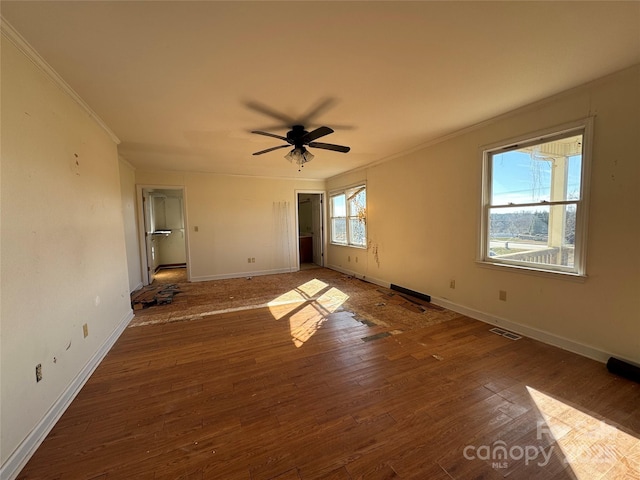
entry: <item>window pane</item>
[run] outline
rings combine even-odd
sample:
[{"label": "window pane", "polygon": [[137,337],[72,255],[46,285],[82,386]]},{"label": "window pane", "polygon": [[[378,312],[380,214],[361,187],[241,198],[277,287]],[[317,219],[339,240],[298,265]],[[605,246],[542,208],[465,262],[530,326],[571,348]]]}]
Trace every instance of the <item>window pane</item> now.
[{"label": "window pane", "polygon": [[331,218],[331,236],[332,242],[339,243],[347,243],[346,228],[346,218]]},{"label": "window pane", "polygon": [[491,205],[500,205],[572,200],[580,199],[580,189],[583,135],[580,134],[501,153],[491,155]]},{"label": "window pane", "polygon": [[336,194],[331,197],[331,242],[361,247],[366,247],[367,242],[366,229],[366,187],[362,185],[345,190],[344,193]]},{"label": "window pane", "polygon": [[564,205],[509,208],[492,208],[489,212],[489,240],[486,255],[495,260],[514,262],[536,266],[558,266],[574,268],[576,205]]},{"label": "window pane", "polygon": [[582,155],[577,155],[568,158],[568,172],[567,197],[568,200],[577,200],[581,199],[581,188],[582,160]]},{"label": "window pane", "polygon": [[349,209],[349,216],[356,216],[360,218],[364,218],[365,214],[366,202],[366,191],[364,187],[360,187],[348,193]]},{"label": "window pane", "polygon": [[346,210],[345,195],[341,194],[331,197],[332,206],[331,215],[333,217],[346,217]]},{"label": "window pane", "polygon": [[350,244],[360,246],[366,246],[366,230],[364,222],[356,218],[350,218],[350,224],[349,222],[351,240],[350,238]]}]

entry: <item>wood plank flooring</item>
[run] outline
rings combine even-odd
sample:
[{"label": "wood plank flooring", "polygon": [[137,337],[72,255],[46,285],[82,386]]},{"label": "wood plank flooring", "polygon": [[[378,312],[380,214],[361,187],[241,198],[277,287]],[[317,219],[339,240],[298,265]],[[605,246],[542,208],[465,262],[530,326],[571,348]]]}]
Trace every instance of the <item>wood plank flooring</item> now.
[{"label": "wood plank flooring", "polygon": [[392,326],[368,325],[347,311],[330,312],[312,300],[300,304],[240,311],[192,320],[128,328],[19,476],[24,479],[249,479],[253,480],[344,479],[498,479],[640,479],[640,385],[609,374],[604,365],[526,338],[515,341],[493,334],[486,324],[461,316],[445,322],[365,341],[367,337],[394,330]]}]

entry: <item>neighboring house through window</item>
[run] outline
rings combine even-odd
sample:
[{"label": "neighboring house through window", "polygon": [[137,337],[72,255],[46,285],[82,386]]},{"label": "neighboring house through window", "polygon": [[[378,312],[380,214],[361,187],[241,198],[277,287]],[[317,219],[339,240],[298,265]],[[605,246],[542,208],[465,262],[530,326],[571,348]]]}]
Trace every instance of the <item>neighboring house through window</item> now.
[{"label": "neighboring house through window", "polygon": [[580,122],[556,128],[552,131],[528,136],[483,149],[483,187],[482,220],[479,261],[491,264],[583,276],[585,275],[587,206],[589,161],[588,145],[591,141],[591,118]]},{"label": "neighboring house through window", "polygon": [[364,184],[354,187],[339,191],[333,192],[330,197],[331,233],[331,242],[335,244],[359,247],[366,247],[367,243],[366,226],[366,188]]}]

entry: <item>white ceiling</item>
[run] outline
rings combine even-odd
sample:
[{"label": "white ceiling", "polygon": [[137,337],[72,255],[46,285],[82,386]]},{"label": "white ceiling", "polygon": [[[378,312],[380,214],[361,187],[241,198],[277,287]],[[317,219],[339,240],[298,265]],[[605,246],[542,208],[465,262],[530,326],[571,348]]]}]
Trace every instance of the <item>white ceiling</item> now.
[{"label": "white ceiling", "polygon": [[[431,140],[640,62],[640,2],[400,2],[308,2],[133,1],[35,2],[3,0],[0,7],[2,15],[76,91],[120,138],[119,152],[136,167],[281,177],[326,178],[412,149]],[[261,128],[284,136],[288,128],[275,128],[281,122],[259,111],[256,105],[296,120],[319,108],[311,123],[333,127],[336,132],[317,141],[351,146],[351,152],[346,154],[314,149],[315,159],[299,171],[283,158],[288,148],[253,157],[252,152],[283,144],[278,139],[248,133]]]}]

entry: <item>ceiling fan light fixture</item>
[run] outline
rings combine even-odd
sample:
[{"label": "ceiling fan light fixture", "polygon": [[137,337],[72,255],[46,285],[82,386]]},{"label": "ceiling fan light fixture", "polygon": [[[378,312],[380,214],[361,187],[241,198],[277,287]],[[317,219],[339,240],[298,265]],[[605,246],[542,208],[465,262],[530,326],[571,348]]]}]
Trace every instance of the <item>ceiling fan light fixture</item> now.
[{"label": "ceiling fan light fixture", "polygon": [[312,153],[303,148],[303,150],[304,150],[302,155],[305,163],[310,161],[313,160],[314,156]]},{"label": "ceiling fan light fixture", "polygon": [[311,161],[315,156],[304,147],[296,147],[287,154],[284,158],[291,162],[297,164],[300,168],[305,163]]}]

